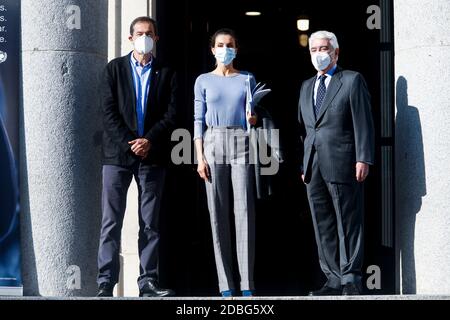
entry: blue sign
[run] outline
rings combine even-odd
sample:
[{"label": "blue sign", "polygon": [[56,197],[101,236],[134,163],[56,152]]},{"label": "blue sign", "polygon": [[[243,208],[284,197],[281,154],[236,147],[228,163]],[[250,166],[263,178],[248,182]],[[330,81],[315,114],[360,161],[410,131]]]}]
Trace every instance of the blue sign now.
[{"label": "blue sign", "polygon": [[0,0],[0,295],[22,295],[22,289],[20,249],[19,202],[19,183],[18,166],[19,134],[18,130],[19,124],[19,80],[20,36],[20,1],[14,0]]}]

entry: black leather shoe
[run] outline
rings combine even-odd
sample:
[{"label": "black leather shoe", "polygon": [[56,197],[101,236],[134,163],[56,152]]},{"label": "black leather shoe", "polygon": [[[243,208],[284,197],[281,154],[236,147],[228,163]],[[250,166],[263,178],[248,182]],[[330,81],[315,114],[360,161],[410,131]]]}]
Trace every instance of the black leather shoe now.
[{"label": "black leather shoe", "polygon": [[309,292],[309,296],[337,296],[342,294],[342,289],[338,289],[329,287],[325,285],[321,289],[314,291]]},{"label": "black leather shoe", "polygon": [[342,291],[342,295],[346,296],[353,295],[361,295],[361,290],[356,284],[352,283],[349,283],[345,285]]},{"label": "black leather shoe", "polygon": [[139,296],[142,297],[165,297],[174,296],[175,294],[174,290],[160,288],[158,282],[156,281],[147,281],[144,285],[140,290],[140,292]]},{"label": "black leather shoe", "polygon": [[113,292],[114,286],[109,283],[104,282],[99,285],[99,290],[97,294],[97,297],[113,297]]}]

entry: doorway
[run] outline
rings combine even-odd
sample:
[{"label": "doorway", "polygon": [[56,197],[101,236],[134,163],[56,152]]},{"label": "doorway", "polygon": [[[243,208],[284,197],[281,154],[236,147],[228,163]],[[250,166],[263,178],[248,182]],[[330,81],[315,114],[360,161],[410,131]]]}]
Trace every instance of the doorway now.
[{"label": "doorway", "polygon": [[[393,132],[389,129],[393,122],[392,16],[392,4],[391,0],[347,2],[328,1],[319,3],[311,1],[269,0],[249,1],[229,0],[221,11],[214,8],[219,4],[204,0],[182,0],[176,1],[156,0],[160,38],[158,56],[176,66],[180,73],[182,96],[181,126],[193,132],[193,88],[196,77],[202,73],[211,71],[215,63],[209,49],[209,38],[218,28],[227,27],[236,31],[240,44],[236,65],[238,69],[252,72],[258,81],[266,83],[273,91],[263,103],[278,124],[285,159],[275,180],[274,194],[270,199],[257,202],[255,283],[258,295],[278,296],[301,295],[323,284],[324,278],[320,269],[305,189],[299,178],[297,104],[301,82],[316,74],[310,62],[308,48],[300,46],[296,20],[305,15],[311,23],[308,35],[317,30],[328,30],[336,33],[341,49],[339,66],[362,73],[368,84],[372,97],[372,107],[376,130],[377,161],[365,185],[365,262],[363,272],[367,271],[364,282],[374,273],[373,265],[380,270],[381,286],[377,289],[369,290],[367,294],[391,294],[396,292],[394,236],[393,187]],[[198,177],[195,165],[173,166],[169,173],[166,195],[171,195],[171,200],[167,199],[164,211],[161,268],[162,282],[175,289],[179,295],[194,296],[213,296],[218,294],[217,282],[212,243],[204,186]],[[374,4],[382,8],[383,30],[367,28],[367,8]],[[247,11],[261,11],[261,16],[246,16]]]}]

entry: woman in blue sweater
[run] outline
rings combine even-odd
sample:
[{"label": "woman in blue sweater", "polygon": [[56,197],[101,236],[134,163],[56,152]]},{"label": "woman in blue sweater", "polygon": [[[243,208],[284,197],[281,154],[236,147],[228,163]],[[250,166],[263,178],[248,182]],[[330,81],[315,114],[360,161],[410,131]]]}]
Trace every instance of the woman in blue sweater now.
[{"label": "woman in blue sweater", "polygon": [[[251,91],[255,85],[254,77],[249,73],[236,70],[232,64],[238,50],[236,36],[231,29],[220,29],[211,37],[211,50],[216,59],[216,68],[211,72],[200,75],[195,82],[194,139],[198,162],[198,173],[205,182],[213,237],[215,258],[220,292],[224,297],[235,296],[239,290],[243,296],[254,296],[253,276],[255,244],[254,169],[249,160],[249,136],[247,132],[247,125],[255,125],[257,119],[255,114],[251,114],[246,111],[246,93],[249,85]],[[234,221],[235,225],[237,261],[239,266],[240,286],[236,286],[233,279],[233,261],[231,227],[231,208],[234,208]]]}]

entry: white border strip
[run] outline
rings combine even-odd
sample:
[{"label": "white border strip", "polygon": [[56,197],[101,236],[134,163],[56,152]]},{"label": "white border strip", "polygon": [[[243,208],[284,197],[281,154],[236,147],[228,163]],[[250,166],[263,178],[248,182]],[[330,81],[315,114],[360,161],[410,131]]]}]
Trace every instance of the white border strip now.
[{"label": "white border strip", "polygon": [[23,287],[0,287],[0,296],[23,296]]}]

